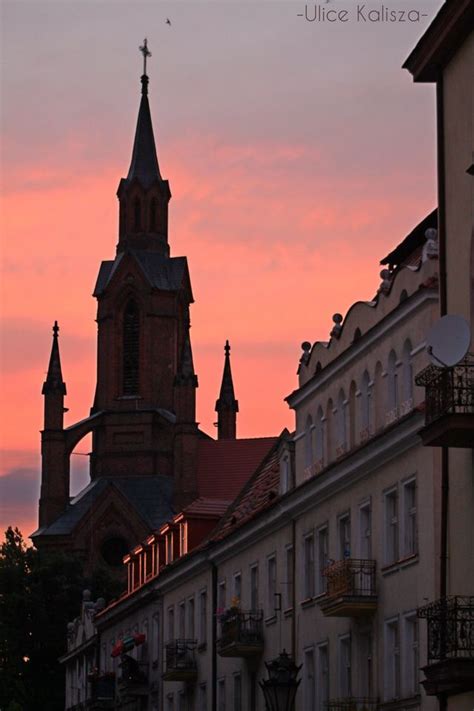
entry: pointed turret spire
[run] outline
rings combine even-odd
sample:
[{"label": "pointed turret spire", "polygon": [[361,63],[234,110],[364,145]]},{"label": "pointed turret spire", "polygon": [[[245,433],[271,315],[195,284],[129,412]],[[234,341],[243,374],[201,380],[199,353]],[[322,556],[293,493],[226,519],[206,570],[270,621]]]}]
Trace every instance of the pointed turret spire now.
[{"label": "pointed turret spire", "polygon": [[238,402],[235,397],[231,368],[230,361],[230,345],[227,339],[224,349],[225,353],[225,358],[223,374],[219,397],[216,403],[215,409],[218,414],[218,439],[236,439],[236,415],[239,411]]},{"label": "pointed turret spire", "polygon": [[140,49],[144,60],[143,73],[141,77],[141,98],[130,165],[127,177],[121,180],[117,193],[120,203],[119,237],[118,252],[124,251],[128,247],[135,249],[160,252],[165,255],[169,256],[168,235],[168,205],[171,195],[168,181],[163,179],[160,172],[156,149],[148,96],[148,88],[149,78],[146,72],[146,59],[151,56],[146,39]]},{"label": "pointed turret spire", "polygon": [[63,380],[62,375],[59,349],[58,338],[59,329],[58,322],[55,320],[53,327],[53,340],[47,375],[46,379],[43,385],[42,392],[45,395],[54,393],[59,394],[66,395],[66,386]]}]

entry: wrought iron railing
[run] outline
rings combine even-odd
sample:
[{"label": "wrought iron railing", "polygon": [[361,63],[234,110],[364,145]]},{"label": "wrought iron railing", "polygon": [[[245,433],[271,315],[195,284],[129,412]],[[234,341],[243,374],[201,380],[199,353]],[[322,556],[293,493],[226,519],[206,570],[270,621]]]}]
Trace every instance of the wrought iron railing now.
[{"label": "wrought iron railing", "polygon": [[221,634],[217,644],[222,648],[234,643],[249,644],[260,644],[263,640],[263,610],[241,611],[239,610],[221,622]]},{"label": "wrought iron railing", "polygon": [[460,363],[453,367],[443,368],[431,365],[421,371],[415,379],[416,385],[425,387],[425,420],[427,425],[443,415],[454,414],[474,414],[474,354],[468,354]]},{"label": "wrought iron railing", "polygon": [[332,699],[325,703],[326,711],[377,711],[379,704],[378,699],[367,697],[344,697],[346,698]]},{"label": "wrought iron railing", "polygon": [[197,643],[195,639],[176,639],[166,644],[165,649],[165,673],[176,671],[191,671],[196,670],[195,649]]},{"label": "wrought iron railing", "polygon": [[418,618],[426,618],[428,627],[428,663],[451,658],[474,658],[474,596],[452,596],[431,603],[418,609]]},{"label": "wrought iron railing", "polygon": [[350,596],[358,597],[371,596],[375,596],[376,592],[376,560],[355,559],[350,558],[332,563],[323,570],[323,576],[327,578],[326,589],[326,593],[328,597]]}]

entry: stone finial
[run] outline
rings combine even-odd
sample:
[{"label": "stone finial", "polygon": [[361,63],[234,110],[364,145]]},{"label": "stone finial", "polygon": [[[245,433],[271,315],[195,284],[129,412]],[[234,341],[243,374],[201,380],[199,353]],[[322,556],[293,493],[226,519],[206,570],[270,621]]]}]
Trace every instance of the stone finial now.
[{"label": "stone finial", "polygon": [[340,313],[337,313],[333,315],[332,319],[334,323],[334,325],[330,333],[331,337],[338,338],[339,338],[342,331],[342,327],[343,317]]},{"label": "stone finial", "polygon": [[387,269],[383,269],[380,273],[380,277],[382,281],[379,288],[379,292],[386,294],[390,291],[391,285],[391,272]]}]

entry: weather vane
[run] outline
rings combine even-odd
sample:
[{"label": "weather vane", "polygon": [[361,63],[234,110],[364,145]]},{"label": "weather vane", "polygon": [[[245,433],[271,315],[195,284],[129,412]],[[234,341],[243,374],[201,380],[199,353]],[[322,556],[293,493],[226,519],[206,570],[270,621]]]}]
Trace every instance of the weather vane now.
[{"label": "weather vane", "polygon": [[146,67],[147,57],[152,57],[151,53],[148,48],[147,43],[147,38],[145,38],[143,42],[143,45],[139,47],[140,52],[143,54],[144,67],[143,68],[143,74],[146,75]]}]

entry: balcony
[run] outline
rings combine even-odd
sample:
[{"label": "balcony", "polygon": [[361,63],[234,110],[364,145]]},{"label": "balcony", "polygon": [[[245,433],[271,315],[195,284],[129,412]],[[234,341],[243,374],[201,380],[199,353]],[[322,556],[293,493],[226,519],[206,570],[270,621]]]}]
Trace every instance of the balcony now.
[{"label": "balcony", "polygon": [[333,699],[326,702],[326,711],[377,711],[379,707],[378,700],[373,698],[357,697],[344,697],[346,698]]},{"label": "balcony", "polygon": [[148,693],[148,662],[140,662],[126,654],[122,654],[120,665],[121,673],[118,679],[118,691],[122,697],[135,697],[146,696]]},{"label": "balcony", "polygon": [[263,619],[263,613],[261,610],[253,611],[239,611],[233,613],[232,616],[221,622],[221,635],[217,643],[218,654],[222,657],[244,657],[246,658],[261,654],[263,650],[263,631],[262,627]]},{"label": "balcony", "polygon": [[433,365],[426,367],[415,379],[417,385],[425,387],[425,425],[419,433],[424,445],[474,448],[474,355],[470,354],[457,365],[450,368],[439,368]]},{"label": "balcony", "polygon": [[331,564],[322,573],[327,579],[325,595],[317,600],[320,607],[325,616],[346,617],[356,617],[369,615],[375,612],[377,605],[376,584],[375,586],[376,560],[346,559]]},{"label": "balcony", "polygon": [[428,695],[453,695],[474,690],[474,596],[466,597],[454,596],[442,599],[423,607],[418,610],[418,617],[426,619],[428,627],[428,664],[423,668],[426,678],[422,683]]},{"label": "balcony", "polygon": [[197,669],[195,655],[196,640],[186,639],[177,639],[165,645],[165,669],[162,675],[163,680],[168,681],[175,681],[194,682],[197,677]]}]

